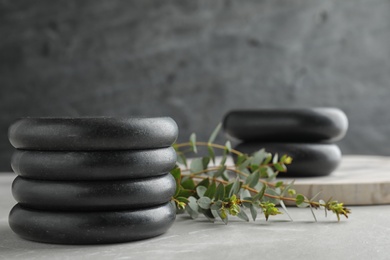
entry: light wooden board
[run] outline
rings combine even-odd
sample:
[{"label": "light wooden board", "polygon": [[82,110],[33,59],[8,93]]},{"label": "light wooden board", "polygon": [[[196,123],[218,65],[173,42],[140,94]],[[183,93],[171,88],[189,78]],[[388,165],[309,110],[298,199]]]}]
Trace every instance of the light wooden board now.
[{"label": "light wooden board", "polygon": [[[390,204],[390,157],[349,155],[344,157],[338,169],[329,176],[324,177],[302,178],[295,178],[295,183],[295,188],[298,192],[303,194],[310,198],[319,192],[321,192],[318,198],[324,199],[325,201],[331,197],[345,203],[345,205],[367,205]],[[294,180],[294,178],[283,178],[282,180],[289,182]]]}]

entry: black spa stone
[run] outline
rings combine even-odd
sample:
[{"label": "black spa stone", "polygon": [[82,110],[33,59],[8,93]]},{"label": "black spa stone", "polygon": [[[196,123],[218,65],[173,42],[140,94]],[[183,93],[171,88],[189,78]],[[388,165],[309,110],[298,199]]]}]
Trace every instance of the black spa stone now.
[{"label": "black spa stone", "polygon": [[175,181],[171,174],[166,174],[162,176],[150,178],[115,181],[93,181],[89,182],[51,181],[34,180],[17,177],[12,184],[12,193],[15,199],[20,205],[36,209],[60,211],[102,211],[123,210],[149,207],[163,204],[169,201],[175,193],[176,185]]},{"label": "black spa stone", "polygon": [[83,118],[27,118],[21,119],[10,126],[8,133],[11,144],[17,149],[38,150],[114,150],[144,149],[168,147],[174,143],[178,134],[178,127],[174,120],[168,117],[153,118],[109,117],[87,117]]},{"label": "black spa stone", "polygon": [[15,150],[11,160],[11,166],[15,173],[26,178],[46,180],[69,180],[73,181],[80,180],[117,180],[133,178],[141,178],[157,176],[167,172],[174,168],[176,163],[176,151],[171,147],[165,148],[142,150],[102,151],[39,151]]},{"label": "black spa stone", "polygon": [[151,208],[142,209],[127,211],[106,211],[84,212],[60,212],[35,210],[23,207],[18,204],[11,210],[9,217],[9,224],[11,228],[16,234],[25,239],[39,242],[61,244],[100,244],[125,242],[144,239],[154,237],[165,233],[173,223],[175,219],[175,209],[171,203],[168,203],[163,205]]},{"label": "black spa stone", "polygon": [[287,172],[278,174],[279,177],[307,177],[326,176],[332,173],[337,168],[341,161],[341,152],[338,146],[334,144],[327,144],[321,143],[317,144],[299,143],[275,143],[254,142],[250,143],[242,143],[234,148],[244,153],[251,154],[263,148],[268,152],[274,154],[276,153],[280,156],[287,154],[293,158],[293,163],[287,166]]},{"label": "black spa stone", "polygon": [[270,109],[248,110],[238,110],[229,112],[224,118],[223,123],[223,127],[228,136],[244,141],[281,142],[320,142],[324,141],[333,142],[341,139],[345,136],[348,126],[348,121],[346,116],[341,110],[334,108],[308,108],[306,109]]}]

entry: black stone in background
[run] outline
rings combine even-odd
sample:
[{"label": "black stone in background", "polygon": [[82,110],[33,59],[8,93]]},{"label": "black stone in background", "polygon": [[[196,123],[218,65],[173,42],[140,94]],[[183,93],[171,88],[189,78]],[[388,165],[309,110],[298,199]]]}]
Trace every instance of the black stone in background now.
[{"label": "black stone in background", "polygon": [[325,176],[329,175],[337,168],[341,161],[341,152],[338,146],[334,144],[314,143],[311,144],[307,143],[277,143],[255,142],[249,143],[242,143],[236,146],[235,149],[244,153],[251,154],[263,148],[268,152],[274,154],[276,153],[280,156],[287,154],[293,158],[293,163],[287,166],[287,172],[278,174],[279,177],[310,177]]},{"label": "black stone in background", "polygon": [[175,192],[176,187],[176,183],[171,174],[166,174],[162,176],[150,178],[122,180],[120,181],[85,181],[81,182],[61,181],[48,181],[25,179],[21,177],[17,177],[12,184],[12,193],[16,201],[22,206],[35,209],[61,211],[101,211],[124,210],[149,207],[163,204],[170,201]]},{"label": "black stone in background", "polygon": [[23,207],[18,204],[11,210],[9,217],[9,223],[11,228],[16,234],[25,239],[39,242],[59,244],[92,244],[115,243],[125,242],[144,239],[154,237],[165,233],[174,222],[176,215],[175,208],[170,202],[161,206],[143,209],[127,211],[63,212],[47,211],[35,210]]},{"label": "black stone in background", "polygon": [[342,139],[346,134],[348,127],[348,120],[344,112],[336,108],[307,108],[305,109],[270,109],[248,110],[235,110],[230,112],[224,117],[223,124],[224,131],[231,137],[244,141],[281,142],[304,142],[308,143],[315,142],[333,142]]},{"label": "black stone in background", "polygon": [[11,125],[8,133],[11,144],[17,149],[36,150],[63,150],[67,151],[82,150],[119,150],[142,149],[151,149],[171,146],[175,141],[178,135],[178,127],[174,120],[168,117],[144,118],[118,117],[85,117],[83,118],[23,118]]},{"label": "black stone in background", "polygon": [[157,176],[167,172],[174,168],[176,163],[176,151],[171,147],[165,148],[142,150],[108,151],[38,151],[16,150],[12,156],[11,165],[15,173],[26,178],[57,181],[64,180],[69,180],[73,181],[80,180],[116,180],[134,178],[143,178]]}]

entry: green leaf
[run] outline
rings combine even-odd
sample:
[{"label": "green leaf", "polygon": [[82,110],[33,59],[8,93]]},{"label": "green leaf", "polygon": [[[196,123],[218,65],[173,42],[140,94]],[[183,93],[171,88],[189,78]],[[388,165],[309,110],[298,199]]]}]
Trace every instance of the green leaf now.
[{"label": "green leaf", "polygon": [[229,181],[230,175],[229,177],[228,171],[224,171],[222,174],[222,179],[226,181]]},{"label": "green leaf", "polygon": [[181,169],[177,167],[174,168],[174,169],[170,171],[171,174],[175,180],[176,184],[176,189],[174,197],[175,197],[179,194],[181,187],[180,188],[181,176]]},{"label": "green leaf", "polygon": [[207,147],[208,149],[208,153],[213,163],[214,165],[215,163],[215,153],[213,147],[212,148],[209,144]]},{"label": "green leaf", "polygon": [[294,184],[295,180],[292,181],[292,182],[285,186],[281,194],[281,196],[285,196],[286,193],[291,189],[292,189],[292,188]]},{"label": "green leaf", "polygon": [[210,209],[211,199],[207,197],[201,197],[197,202],[200,208],[208,210],[206,209]]},{"label": "green leaf", "polygon": [[238,177],[233,184],[233,185],[229,193],[229,197],[234,196],[232,195],[237,195],[239,192],[241,188],[242,183]]},{"label": "green leaf", "polygon": [[251,205],[250,208],[250,210],[253,221],[255,221],[257,217],[257,211],[255,207],[253,206],[255,205]]},{"label": "green leaf", "polygon": [[258,201],[260,201],[263,197],[267,188],[267,185],[263,184],[263,186],[261,190],[254,196],[253,196],[252,200],[253,202]]},{"label": "green leaf", "polygon": [[317,221],[317,219],[312,206],[309,204],[310,209],[312,214],[315,221],[316,223]]},{"label": "green leaf", "polygon": [[218,200],[219,201],[215,201],[214,204],[212,204],[210,208],[212,209],[210,210],[218,210],[222,208],[222,201]]},{"label": "green leaf", "polygon": [[310,206],[309,205],[309,204],[303,201],[307,200],[307,199],[304,195],[300,194],[299,193],[296,197],[296,204],[297,206],[302,208]]},{"label": "green leaf", "polygon": [[210,162],[210,158],[208,157],[203,157],[202,160],[203,170],[208,168],[209,162]]},{"label": "green leaf", "polygon": [[273,157],[273,161],[272,159],[273,164],[276,164],[278,161],[278,155],[276,152]]},{"label": "green leaf", "polygon": [[213,223],[215,222],[215,218],[212,213],[210,209],[208,209],[206,210],[201,208],[200,210],[207,219]]},{"label": "green leaf", "polygon": [[285,165],[280,163],[275,163],[274,166],[277,171],[281,172],[285,172],[287,169]]},{"label": "green leaf", "polygon": [[217,212],[222,221],[226,224],[228,223],[228,216],[224,210],[218,210]]},{"label": "green leaf", "polygon": [[202,186],[197,186],[196,188],[197,194],[199,197],[203,197],[207,189],[206,187]]},{"label": "green leaf", "polygon": [[253,154],[253,158],[251,164],[253,166],[257,166],[261,164],[263,160],[267,157],[267,154],[264,149],[262,149],[258,151]]},{"label": "green leaf", "polygon": [[238,166],[242,164],[246,159],[247,161],[248,155],[244,154],[240,154],[242,155],[238,155],[236,160],[236,164],[234,165]]},{"label": "green leaf", "polygon": [[196,138],[196,134],[194,133],[193,132],[190,136],[190,144],[193,152],[196,153],[197,153]]},{"label": "green leaf", "polygon": [[222,166],[220,166],[218,170],[214,173],[213,177],[216,178],[220,177],[225,171],[227,167],[224,165]]},{"label": "green leaf", "polygon": [[196,219],[198,216],[199,215],[198,210],[198,206],[196,198],[195,198],[191,196],[191,197],[188,198],[189,201],[187,205],[186,210],[189,214],[191,218]]},{"label": "green leaf", "polygon": [[188,166],[187,161],[185,155],[182,153],[177,153],[177,162],[181,164],[186,166],[187,168]]},{"label": "green leaf", "polygon": [[215,129],[213,131],[209,138],[208,143],[213,143],[215,140],[217,136],[221,129],[222,125],[220,122]]},{"label": "green leaf", "polygon": [[259,171],[256,171],[254,172],[247,177],[245,184],[252,188],[256,186],[259,181],[260,175]]},{"label": "green leaf", "polygon": [[204,196],[210,198],[211,200],[214,196],[216,192],[216,184],[217,183],[213,182],[212,183],[208,188],[204,194]]},{"label": "green leaf", "polygon": [[249,222],[249,219],[247,215],[244,210],[241,209],[239,213],[238,212],[237,217],[239,217],[239,218],[244,220],[245,221]]},{"label": "green leaf", "polygon": [[181,182],[181,185],[184,189],[195,190],[195,186],[196,187],[194,182],[193,179],[190,178],[186,179],[187,180]]},{"label": "green leaf", "polygon": [[178,197],[183,197],[187,198],[193,195],[194,193],[194,191],[192,190],[185,189],[181,188],[177,196]]},{"label": "green leaf", "polygon": [[221,200],[224,198],[225,194],[225,188],[223,184],[221,183],[220,183],[217,188],[214,196],[216,201]]},{"label": "green leaf", "polygon": [[310,201],[314,201],[322,192],[320,191],[314,195],[310,200]]},{"label": "green leaf", "polygon": [[190,166],[190,172],[192,173],[196,173],[200,172],[204,170],[203,163],[203,159],[201,158],[196,158],[192,160]]},{"label": "green leaf", "polygon": [[275,185],[276,188],[278,188],[282,186],[284,184],[283,181],[278,181]]},{"label": "green leaf", "polygon": [[231,144],[230,140],[229,142],[228,140],[225,144],[225,149],[227,153],[230,153],[232,149]]},{"label": "green leaf", "polygon": [[[280,200],[278,199],[268,197],[264,197],[264,200],[270,202],[270,203],[279,204],[280,202]],[[266,193],[270,195],[276,196],[280,196],[280,194],[278,194],[275,190],[268,188],[267,188],[265,192]]]},{"label": "green leaf", "polygon": [[199,183],[198,182],[197,188],[199,186],[203,186],[207,188],[209,187],[210,183],[209,184],[209,179],[207,178],[203,180]]},{"label": "green leaf", "polygon": [[291,221],[293,221],[293,220],[290,215],[283,201],[281,199],[280,204],[284,210]]},{"label": "green leaf", "polygon": [[248,158],[244,161],[238,166],[238,170],[242,171],[242,170],[247,168],[251,163],[253,158],[251,157]]},{"label": "green leaf", "polygon": [[228,153],[227,153],[225,149],[223,152],[222,158],[220,163],[221,167],[223,165],[225,165],[227,158]]},{"label": "green leaf", "polygon": [[266,165],[270,163],[272,159],[272,154],[268,153],[266,158],[262,163],[262,165]]},{"label": "green leaf", "polygon": [[[230,194],[232,188],[233,184],[234,183],[231,183],[225,186],[225,197],[226,195],[226,194]],[[228,196],[231,197],[230,195]]]}]

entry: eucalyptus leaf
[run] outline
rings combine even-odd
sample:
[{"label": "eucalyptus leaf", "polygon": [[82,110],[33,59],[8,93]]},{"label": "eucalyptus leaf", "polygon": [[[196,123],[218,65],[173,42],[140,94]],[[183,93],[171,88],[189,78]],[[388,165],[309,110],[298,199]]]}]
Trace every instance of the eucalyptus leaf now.
[{"label": "eucalyptus leaf", "polygon": [[273,164],[276,164],[278,161],[278,155],[276,152],[273,157],[273,161],[272,159]]},{"label": "eucalyptus leaf", "polygon": [[197,186],[196,189],[196,191],[199,197],[203,197],[205,193],[207,190],[207,188],[203,186]]},{"label": "eucalyptus leaf", "polygon": [[255,221],[257,217],[257,209],[253,206],[255,205],[251,205],[250,208],[250,210],[253,221]]},{"label": "eucalyptus leaf", "polygon": [[208,157],[203,157],[202,160],[203,170],[208,168],[209,162],[210,162],[210,158]]},{"label": "eucalyptus leaf", "polygon": [[227,167],[224,165],[222,166],[220,166],[216,172],[215,172],[213,177],[216,178],[220,177],[224,172],[225,171]]},{"label": "eucalyptus leaf", "polygon": [[280,204],[281,206],[284,210],[291,221],[293,221],[293,220],[288,211],[287,208],[282,200],[281,199]]},{"label": "eucalyptus leaf", "polygon": [[207,197],[202,197],[200,198],[199,198],[197,202],[199,207],[203,208],[201,209],[206,209],[206,210],[210,208],[211,199]]},{"label": "eucalyptus leaf", "polygon": [[195,184],[193,180],[194,179],[187,178],[189,179],[183,180],[182,179],[181,185],[184,189],[195,190],[196,185]]},{"label": "eucalyptus leaf", "polygon": [[263,185],[262,189],[254,196],[253,196],[252,200],[253,202],[258,201],[260,201],[263,197],[267,188],[267,185]]},{"label": "eucalyptus leaf", "polygon": [[190,166],[190,171],[191,173],[195,173],[202,172],[204,170],[203,163],[203,159],[201,158],[196,158],[192,160]]},{"label": "eucalyptus leaf", "polygon": [[224,198],[225,194],[225,188],[223,184],[221,183],[220,183],[217,188],[214,196],[216,201],[221,200]]},{"label": "eucalyptus leaf", "polygon": [[275,169],[280,172],[285,172],[287,169],[285,165],[280,163],[275,163],[274,166]]},{"label": "eucalyptus leaf", "polygon": [[265,149],[262,149],[258,151],[253,154],[253,158],[251,164],[252,165],[260,165],[267,156],[268,155],[265,151]]},{"label": "eucalyptus leaf", "polygon": [[188,167],[188,165],[185,155],[182,153],[177,153],[177,162],[185,166],[186,167]]},{"label": "eucalyptus leaf", "polygon": [[187,211],[191,217],[191,218],[196,219],[198,216],[199,215],[198,210],[198,206],[196,198],[195,198],[191,196],[191,197],[188,198],[189,201],[186,208]]},{"label": "eucalyptus leaf", "polygon": [[237,217],[239,217],[239,218],[244,220],[245,221],[249,222],[249,219],[247,215],[244,210],[241,209],[239,213],[238,212]]},{"label": "eucalyptus leaf", "polygon": [[212,146],[208,145],[207,147],[209,156],[213,163],[214,165],[215,163],[215,154],[214,150]]},{"label": "eucalyptus leaf", "polygon": [[230,140],[229,142],[228,140],[225,144],[225,148],[228,154],[229,153],[230,153],[232,149],[231,144]]},{"label": "eucalyptus leaf", "polygon": [[252,188],[256,186],[259,181],[260,175],[259,171],[256,171],[254,172],[247,177],[246,180],[245,184]]},{"label": "eucalyptus leaf", "polygon": [[194,133],[193,132],[190,136],[190,144],[193,152],[196,153],[197,153],[196,138],[196,134]]},{"label": "eucalyptus leaf", "polygon": [[215,129],[213,131],[209,138],[208,143],[213,143],[215,140],[221,129],[222,125],[220,122]]},{"label": "eucalyptus leaf", "polygon": [[237,195],[239,192],[242,184],[240,180],[239,179],[238,177],[235,182],[234,182],[232,187],[229,193],[229,197],[231,197],[233,195]]},{"label": "eucalyptus leaf", "polygon": [[309,204],[303,201],[307,200],[307,199],[304,195],[300,194],[299,193],[296,197],[296,205],[299,207],[304,208],[309,206]]},{"label": "eucalyptus leaf", "polygon": [[216,192],[216,183],[214,182],[212,182],[210,186],[209,186],[204,194],[204,196],[210,198],[211,200],[214,196]]}]

